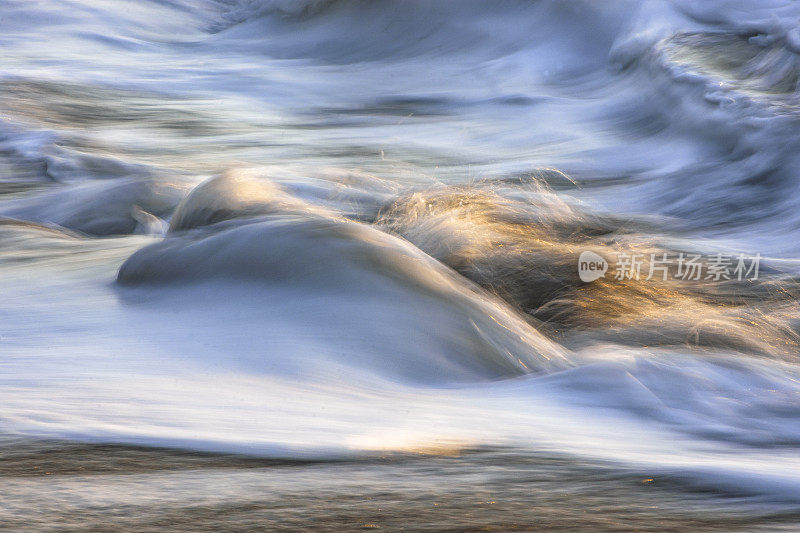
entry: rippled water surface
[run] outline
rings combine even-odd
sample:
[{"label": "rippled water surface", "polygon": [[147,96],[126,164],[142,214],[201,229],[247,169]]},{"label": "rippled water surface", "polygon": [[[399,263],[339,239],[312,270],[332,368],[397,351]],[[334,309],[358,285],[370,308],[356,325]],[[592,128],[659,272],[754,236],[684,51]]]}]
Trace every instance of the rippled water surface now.
[{"label": "rippled water surface", "polygon": [[[385,529],[790,530],[800,527],[800,429],[798,181],[800,166],[800,6],[789,0],[498,1],[446,0],[85,0],[55,1],[0,0],[0,499],[0,522],[15,530],[98,530]],[[579,277],[578,257],[588,251],[610,264],[605,276],[589,283]],[[619,276],[619,257],[641,257],[642,277]],[[675,260],[696,255],[703,275],[687,280]],[[733,261],[724,276],[713,276],[715,256]],[[673,261],[662,275],[651,275],[659,257]],[[736,258],[759,271],[735,274]]]}]

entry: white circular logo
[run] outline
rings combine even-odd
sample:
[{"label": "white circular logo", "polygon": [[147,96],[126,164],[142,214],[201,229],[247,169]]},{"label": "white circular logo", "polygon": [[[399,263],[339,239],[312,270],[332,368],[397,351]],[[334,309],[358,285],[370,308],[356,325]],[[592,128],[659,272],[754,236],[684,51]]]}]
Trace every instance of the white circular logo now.
[{"label": "white circular logo", "polygon": [[604,276],[608,269],[608,263],[603,257],[596,253],[591,251],[585,251],[580,254],[578,262],[578,272],[580,279],[584,282],[592,282]]}]

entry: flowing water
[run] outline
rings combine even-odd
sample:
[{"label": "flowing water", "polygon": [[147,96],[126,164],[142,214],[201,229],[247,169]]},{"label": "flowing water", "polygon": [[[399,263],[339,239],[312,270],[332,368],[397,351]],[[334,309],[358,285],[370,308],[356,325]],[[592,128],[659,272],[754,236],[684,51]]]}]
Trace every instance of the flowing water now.
[{"label": "flowing water", "polygon": [[[524,0],[487,2],[468,0],[0,0],[0,524],[12,530],[470,529],[711,530],[791,530],[800,527],[800,210],[800,3],[790,0]],[[686,280],[671,262],[662,275],[650,276],[658,258],[697,256],[704,275]],[[605,276],[589,283],[579,279],[578,258],[586,250],[611,263]],[[714,256],[745,260],[748,271],[712,276]],[[616,275],[622,256],[642,257],[642,277]]]}]

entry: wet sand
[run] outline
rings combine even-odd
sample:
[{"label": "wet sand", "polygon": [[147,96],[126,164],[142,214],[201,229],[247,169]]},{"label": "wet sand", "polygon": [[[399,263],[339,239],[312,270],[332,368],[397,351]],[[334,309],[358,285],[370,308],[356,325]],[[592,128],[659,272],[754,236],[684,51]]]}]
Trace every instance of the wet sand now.
[{"label": "wet sand", "polygon": [[800,508],[763,503],[757,494],[724,492],[689,484],[681,479],[559,457],[526,453],[509,449],[466,450],[454,455],[397,454],[352,460],[297,461],[126,446],[7,439],[0,453],[0,524],[8,531],[271,531],[276,530],[331,531],[381,530],[388,531],[513,531],[568,530],[595,531],[792,531],[800,527]]}]

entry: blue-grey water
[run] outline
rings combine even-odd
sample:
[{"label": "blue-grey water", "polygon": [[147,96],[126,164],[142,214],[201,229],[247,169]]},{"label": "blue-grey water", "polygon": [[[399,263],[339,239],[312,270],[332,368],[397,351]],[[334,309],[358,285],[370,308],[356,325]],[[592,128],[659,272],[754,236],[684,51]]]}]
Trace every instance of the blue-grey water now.
[{"label": "blue-grey water", "polygon": [[[81,528],[83,516],[93,528],[261,529],[548,529],[744,529],[797,527],[800,520],[800,318],[797,277],[800,267],[800,3],[790,0],[524,0],[488,2],[468,0],[0,0],[0,467],[1,519],[15,529]],[[611,262],[606,276],[588,283],[578,278],[578,256],[588,250]],[[615,276],[615,257],[642,257],[642,278]],[[675,260],[700,255],[702,276],[682,280]],[[672,261],[664,276],[645,276],[659,256]],[[714,256],[733,261],[722,277],[710,275]],[[737,257],[760,269],[735,273]],[[448,511],[430,514],[435,499]]]}]

